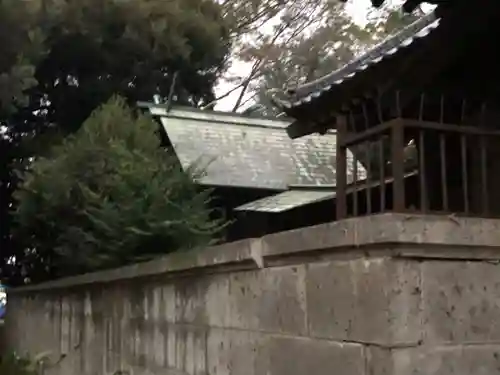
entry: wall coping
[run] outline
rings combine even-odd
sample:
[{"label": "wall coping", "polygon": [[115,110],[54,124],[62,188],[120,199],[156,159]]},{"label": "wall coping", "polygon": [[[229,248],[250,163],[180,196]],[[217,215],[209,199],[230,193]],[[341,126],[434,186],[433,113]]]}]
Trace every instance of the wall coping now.
[{"label": "wall coping", "polygon": [[338,252],[347,252],[357,248],[383,248],[393,250],[390,255],[400,257],[413,257],[475,259],[500,259],[500,219],[464,218],[466,217],[386,213],[370,216],[346,219],[334,222],[267,235],[261,238],[252,238],[207,248],[175,253],[150,261],[108,270],[70,277],[43,283],[9,290],[9,294],[14,293],[65,288],[167,274],[187,273],[203,269],[214,269],[233,266],[243,269],[268,267],[268,260],[293,257],[299,255],[317,254],[318,251]]}]

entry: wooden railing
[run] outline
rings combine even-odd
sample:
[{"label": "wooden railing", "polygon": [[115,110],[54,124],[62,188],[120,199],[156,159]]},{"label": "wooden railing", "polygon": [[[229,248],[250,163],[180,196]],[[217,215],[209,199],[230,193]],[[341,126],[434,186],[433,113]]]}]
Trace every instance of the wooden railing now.
[{"label": "wooden railing", "polygon": [[[348,133],[347,124],[340,117],[337,123],[337,194],[336,201],[337,219],[353,216],[358,216],[390,211],[395,212],[450,213],[481,217],[500,216],[500,204],[496,204],[495,194],[498,190],[500,199],[500,131],[487,129],[483,127],[449,124],[411,119],[397,118],[353,134]],[[366,178],[359,179],[358,162],[366,169]],[[347,156],[349,149],[355,157],[353,163],[348,163]]]}]

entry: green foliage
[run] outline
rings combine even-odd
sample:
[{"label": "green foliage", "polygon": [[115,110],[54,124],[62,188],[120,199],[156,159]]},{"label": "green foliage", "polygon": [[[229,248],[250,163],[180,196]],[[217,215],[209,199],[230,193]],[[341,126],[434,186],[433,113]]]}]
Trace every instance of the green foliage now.
[{"label": "green foliage", "polygon": [[112,95],[119,94],[131,102],[151,100],[155,94],[165,99],[172,84],[174,73],[178,73],[175,95],[176,102],[196,106],[213,100],[213,86],[225,66],[225,59],[230,47],[227,28],[221,17],[219,7],[216,2],[204,0],[84,0],[73,2],[62,0],[31,0],[44,3],[36,18],[44,36],[46,53],[36,65],[35,76],[38,84],[27,92],[31,104],[9,121],[9,128],[16,132],[30,132],[34,129],[38,133],[56,128],[65,134],[75,131],[95,108],[109,99]]},{"label": "green foliage", "polygon": [[233,110],[245,108],[245,104],[254,102],[261,106],[252,108],[254,113],[264,115],[276,115],[281,112],[281,108],[276,108],[269,98],[268,90],[282,90],[314,80],[336,70],[385,38],[418,18],[423,12],[403,16],[394,5],[385,6],[369,13],[365,25],[355,21],[342,2],[325,0],[306,0],[293,2],[278,0],[221,0],[231,30],[237,41],[232,53],[238,58],[250,64],[251,68],[242,77],[240,68],[228,81],[239,84],[242,89],[238,91],[242,93]]},{"label": "green foliage", "polygon": [[36,81],[34,75],[36,61],[41,56],[43,39],[39,29],[36,25],[38,10],[36,1],[0,0],[0,43],[2,50],[0,57],[0,114],[11,113],[16,106],[26,104],[25,90],[35,85]]},{"label": "green foliage", "polygon": [[26,168],[31,158],[46,154],[47,150],[67,135],[76,132],[91,112],[117,94],[125,98],[130,105],[139,100],[150,101],[154,94],[166,99],[176,71],[177,75],[174,99],[180,104],[197,105],[213,100],[213,86],[224,69],[229,47],[229,31],[222,20],[220,7],[216,1],[204,0],[0,0],[0,40],[2,47],[0,60],[0,279],[14,285],[22,283],[25,277],[34,278],[33,273],[46,273],[47,262],[37,253],[26,250],[22,242],[13,231],[13,219],[10,213],[18,205],[12,194],[20,180],[13,171]]},{"label": "green foliage", "polygon": [[18,235],[26,239],[25,246],[31,255],[30,264],[37,261],[49,267],[51,277],[77,273],[121,265],[150,258],[177,250],[209,245],[223,225],[219,220],[211,220],[208,205],[211,191],[201,191],[193,181],[198,175],[197,171],[183,172],[176,159],[161,148],[154,122],[144,115],[135,116],[122,99],[113,99],[94,112],[78,132],[53,149],[49,157],[41,157],[34,161],[17,196],[20,203],[16,213],[19,226]]},{"label": "green foliage", "polygon": [[26,356],[21,357],[15,353],[10,353],[6,354],[0,353],[0,374],[5,375],[40,375],[45,367],[47,359],[46,354],[39,355],[33,358]]}]

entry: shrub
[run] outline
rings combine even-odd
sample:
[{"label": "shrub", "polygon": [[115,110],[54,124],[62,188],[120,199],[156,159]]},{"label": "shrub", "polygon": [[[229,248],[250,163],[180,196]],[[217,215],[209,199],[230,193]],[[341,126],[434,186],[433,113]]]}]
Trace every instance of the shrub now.
[{"label": "shrub", "polygon": [[18,225],[18,235],[25,239],[25,255],[26,267],[37,267],[45,278],[85,272],[103,268],[114,267],[132,262],[150,259],[161,254],[211,244],[224,225],[221,221],[211,219],[207,205],[210,200],[210,190],[201,191],[194,181],[200,174],[195,169],[184,172],[173,155],[161,147],[155,124],[150,118],[130,110],[121,99],[115,98],[94,112],[79,131],[54,148],[49,156],[37,159],[33,162],[21,188],[17,193],[19,205],[15,214]]},{"label": "shrub", "polygon": [[12,353],[0,355],[0,375],[42,375],[44,369],[47,362],[47,356],[44,354],[39,355],[34,358],[31,358],[27,356],[22,357],[13,352]]}]

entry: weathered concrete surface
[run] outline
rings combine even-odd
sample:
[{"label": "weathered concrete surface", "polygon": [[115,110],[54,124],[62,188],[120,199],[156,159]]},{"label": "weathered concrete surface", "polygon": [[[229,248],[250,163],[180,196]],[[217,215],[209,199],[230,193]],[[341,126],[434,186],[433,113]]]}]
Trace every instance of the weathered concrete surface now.
[{"label": "weathered concrete surface", "polygon": [[425,336],[428,341],[444,344],[453,345],[459,344],[500,343],[500,266],[495,263],[455,261],[451,262],[426,262],[422,264],[423,288],[422,299],[424,304],[433,307],[424,311],[423,318],[425,322]]},{"label": "weathered concrete surface", "polygon": [[419,290],[421,282],[418,262],[402,261],[393,261],[389,258],[363,258],[348,261],[328,262],[309,265],[306,288],[307,292],[309,332],[311,336],[328,338],[338,341],[371,343],[390,346],[413,345],[418,343],[422,338],[420,315],[421,300]]},{"label": "weathered concrete surface", "polygon": [[320,375],[324,374],[369,375],[468,375],[500,373],[500,265],[500,221],[400,215],[382,215],[355,219],[272,235],[185,254],[177,254],[158,261],[56,281],[10,292],[6,332],[12,348],[34,354],[51,350],[53,365],[48,375],[90,375],[113,374],[120,370],[133,375],[159,374],[220,375]]},{"label": "weathered concrete surface", "polygon": [[394,349],[392,350],[373,348],[369,349],[368,359],[367,374],[388,375],[396,374],[399,375],[427,375],[431,374],[442,375],[460,375],[464,374],[471,375],[488,375],[500,373],[500,345],[481,344],[483,345],[433,346],[423,346],[415,348]]}]

